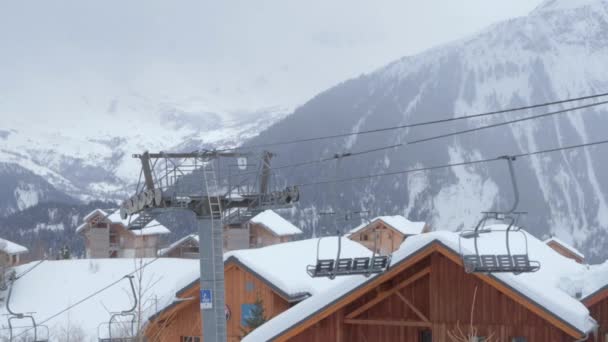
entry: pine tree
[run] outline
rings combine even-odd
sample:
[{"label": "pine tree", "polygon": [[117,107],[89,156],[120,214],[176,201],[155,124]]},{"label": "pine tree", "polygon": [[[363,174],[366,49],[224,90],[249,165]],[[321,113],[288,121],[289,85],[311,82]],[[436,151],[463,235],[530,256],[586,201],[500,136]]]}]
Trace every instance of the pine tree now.
[{"label": "pine tree", "polygon": [[240,329],[244,336],[263,324],[267,321],[267,317],[265,315],[265,310],[263,305],[263,301],[260,296],[257,296],[249,315],[245,320],[245,327]]}]

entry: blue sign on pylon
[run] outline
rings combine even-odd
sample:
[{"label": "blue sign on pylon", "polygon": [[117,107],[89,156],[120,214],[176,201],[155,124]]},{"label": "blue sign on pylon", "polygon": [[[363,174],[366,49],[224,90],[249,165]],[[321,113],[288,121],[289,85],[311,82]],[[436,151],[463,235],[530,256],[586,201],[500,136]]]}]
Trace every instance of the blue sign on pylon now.
[{"label": "blue sign on pylon", "polygon": [[203,309],[211,309],[213,308],[213,304],[212,291],[211,289],[201,289],[200,292],[200,308]]}]

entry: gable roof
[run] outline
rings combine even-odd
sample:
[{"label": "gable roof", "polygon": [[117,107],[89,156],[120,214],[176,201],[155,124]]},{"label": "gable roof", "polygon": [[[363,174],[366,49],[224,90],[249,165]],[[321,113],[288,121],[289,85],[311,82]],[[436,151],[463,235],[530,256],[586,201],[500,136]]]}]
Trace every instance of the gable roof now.
[{"label": "gable roof", "polygon": [[28,248],[8,240],[0,238],[0,251],[5,252],[3,253],[15,255],[22,254],[28,252]]},{"label": "gable roof", "polygon": [[356,227],[349,232],[349,234],[355,233],[380,221],[394,229],[404,235],[414,235],[422,233],[426,224],[425,222],[413,222],[409,220],[403,216],[399,215],[392,216],[381,216],[373,218],[370,223],[364,223]]},{"label": "gable roof", "polygon": [[[580,338],[596,326],[596,322],[590,317],[589,312],[580,302],[558,288],[561,276],[580,270],[581,265],[570,259],[557,254],[548,246],[526,233],[529,237],[530,259],[542,261],[541,270],[535,273],[515,275],[511,274],[475,275],[494,286],[499,285],[504,286],[514,296],[529,303],[550,322],[559,324],[568,328],[568,333]],[[384,274],[374,276],[369,278],[350,278],[339,286],[330,288],[325,292],[300,303],[280,314],[249,334],[243,341],[273,340],[311,321],[314,318],[325,317],[338,308],[346,305],[349,295],[358,291],[367,291],[396,272],[420,260],[420,255],[427,255],[436,250],[452,257],[460,263],[460,252],[458,234],[443,231],[418,235],[407,239],[393,255],[391,268]],[[484,246],[481,253],[493,250],[495,254],[497,245],[504,244],[504,232],[484,234],[480,239],[480,246]],[[463,239],[462,252],[466,254],[471,253],[473,239]]]},{"label": "gable roof", "polygon": [[114,224],[120,224],[131,233],[138,236],[149,235],[158,235],[169,234],[171,231],[156,220],[150,221],[143,229],[131,230],[127,229],[129,223],[137,219],[140,216],[136,214],[125,220],[122,219],[120,215],[120,210],[106,211],[99,209],[95,209],[83,218],[84,222],[75,229],[76,233],[79,233],[88,226],[88,220],[96,214],[100,214],[103,215],[104,219]]},{"label": "gable roof", "polygon": [[608,260],[603,263],[596,265],[589,265],[579,272],[563,279],[562,282],[562,288],[572,296],[580,296],[581,300],[585,305],[590,306],[608,297]]},{"label": "gable roof", "polygon": [[286,236],[300,234],[303,232],[300,229],[273,211],[271,210],[265,210],[257,215],[250,219],[250,223],[251,222],[262,225],[272,232],[275,236]]},{"label": "gable roof", "polygon": [[553,242],[561,246],[580,258],[585,260],[585,257],[583,253],[582,253],[577,249],[569,244],[566,243],[556,237],[552,237],[544,241],[547,244]]},{"label": "gable roof", "polygon": [[176,241],[167,247],[159,250],[158,255],[160,256],[164,256],[166,255],[174,249],[182,244],[187,241],[192,241],[196,242],[197,246],[199,243],[199,238],[198,234],[189,234]]},{"label": "gable roof", "polygon": [[[320,259],[335,259],[337,254],[338,242],[338,237],[325,237],[282,243],[255,249],[236,250],[225,253],[224,257],[226,263],[235,262],[257,276],[275,290],[287,300],[301,300],[303,296],[315,295],[331,287],[336,286],[350,277],[342,277],[332,281],[326,278],[311,278],[306,271],[307,266],[316,264],[317,252]],[[341,256],[349,258],[371,256],[371,251],[362,245],[342,237],[341,244]]]}]

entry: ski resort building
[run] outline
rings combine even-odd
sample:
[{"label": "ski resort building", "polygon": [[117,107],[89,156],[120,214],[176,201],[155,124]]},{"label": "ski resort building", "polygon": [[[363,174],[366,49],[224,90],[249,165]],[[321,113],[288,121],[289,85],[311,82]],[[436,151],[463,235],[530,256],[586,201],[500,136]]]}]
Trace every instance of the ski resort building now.
[{"label": "ski resort building", "polygon": [[[344,277],[333,280],[325,278],[312,278],[307,274],[306,267],[315,264],[318,245],[320,258],[336,258],[338,242],[336,237],[313,239],[290,242],[254,249],[232,251],[225,254],[225,289],[228,341],[239,341],[247,329],[246,321],[255,307],[256,300],[260,299],[267,318],[274,317],[303,301],[308,300],[332,287],[343,285],[350,277]],[[199,337],[201,332],[199,298],[199,281],[197,276],[191,284],[178,291],[174,302],[161,310],[149,320],[146,336],[162,336],[162,341],[181,341],[185,337]],[[357,243],[343,238],[341,252],[344,257],[362,257],[372,255],[369,250]]]},{"label": "ski resort building", "polygon": [[27,248],[11,241],[4,239],[0,239],[0,264],[3,266],[12,266],[19,265],[21,261],[21,256],[29,251]]},{"label": "ski resort building", "polygon": [[[241,224],[227,225],[224,228],[224,251],[228,251],[240,249],[258,248],[290,241],[294,236],[303,233],[300,229],[271,210],[266,210],[247,221]],[[159,256],[177,258],[198,258],[199,254],[199,238],[197,233],[186,236],[176,241],[167,247],[159,250]]]},{"label": "ski resort building", "polygon": [[[294,306],[273,318],[245,337],[243,342],[264,341],[304,341],[308,342],[327,341],[434,341],[445,342],[455,340],[449,336],[461,337],[462,341],[493,339],[499,341],[575,341],[587,339],[596,327],[596,322],[582,303],[562,289],[564,278],[585,271],[586,267],[557,253],[543,242],[526,233],[529,246],[529,258],[540,262],[542,266],[536,273],[524,273],[517,275],[510,273],[468,273],[464,271],[462,255],[474,252],[472,237],[460,239],[457,234],[449,232],[432,232],[410,237],[393,253],[391,267],[387,272],[370,278],[354,277]],[[505,247],[504,232],[480,234],[478,241],[481,253],[491,254],[500,253]],[[522,249],[521,241],[511,241],[511,249]]]},{"label": "ski resort building", "polygon": [[[84,223],[77,227],[76,232],[82,235],[85,241],[86,258],[113,258],[156,257],[157,255],[162,236],[170,233],[170,230],[155,220],[153,220],[142,229],[136,230],[128,230],[129,221],[121,219],[118,210],[107,212],[100,209],[96,209],[84,217]],[[131,221],[137,218],[132,216]]]},{"label": "ski resort building", "polygon": [[413,222],[402,216],[397,215],[395,216],[381,216],[373,219],[368,223],[364,223],[353,229],[348,234],[349,238],[362,244],[373,251],[375,246],[376,254],[386,255],[390,254],[398,248],[407,237],[430,231],[430,226],[424,222]]},{"label": "ski resort building", "polygon": [[282,217],[272,210],[265,210],[242,224],[232,225],[228,225],[224,227],[224,251],[252,248],[257,248],[271,245],[290,241],[293,237],[303,233],[300,229]]},{"label": "ski resort building", "polygon": [[557,252],[564,256],[572,259],[579,263],[585,263],[585,257],[582,253],[572,246],[555,237],[552,237],[544,241],[546,244],[552,248]]},{"label": "ski resort building", "polygon": [[159,250],[159,256],[165,257],[176,258],[199,259],[199,238],[198,234],[190,234],[178,240],[167,247]]}]

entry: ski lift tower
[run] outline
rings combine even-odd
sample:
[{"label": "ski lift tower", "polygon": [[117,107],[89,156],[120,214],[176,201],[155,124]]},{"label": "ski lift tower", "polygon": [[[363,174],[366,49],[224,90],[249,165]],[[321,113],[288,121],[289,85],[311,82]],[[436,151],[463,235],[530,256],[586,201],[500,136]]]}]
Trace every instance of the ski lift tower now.
[{"label": "ski lift tower", "polygon": [[135,195],[123,202],[120,213],[124,220],[130,217],[129,229],[141,229],[158,216],[171,210],[181,210],[193,212],[196,216],[200,245],[200,306],[204,341],[226,342],[226,327],[224,293],[223,236],[223,224],[241,220],[263,210],[290,207],[299,200],[299,191],[297,187],[289,187],[276,191],[270,191],[270,161],[272,154],[265,151],[260,159],[258,171],[225,175],[230,162],[221,164],[220,160],[237,161],[238,169],[245,170],[249,164],[246,158],[250,155],[238,152],[223,152],[210,150],[187,153],[147,153],[132,155],[141,161],[144,185],[140,190],[139,183]]}]

